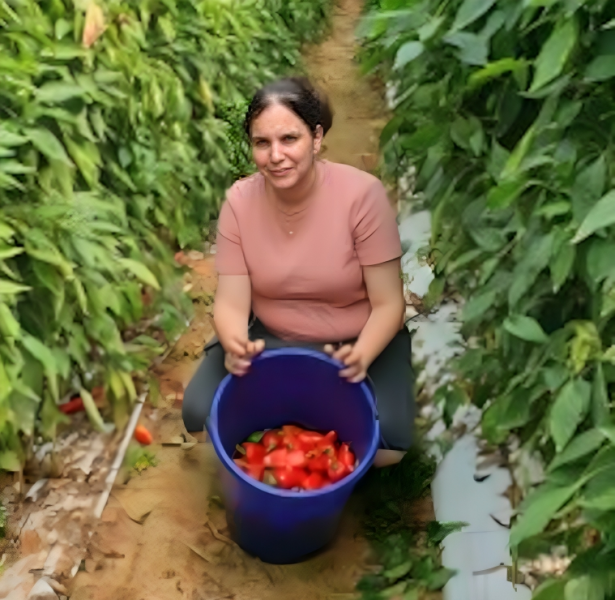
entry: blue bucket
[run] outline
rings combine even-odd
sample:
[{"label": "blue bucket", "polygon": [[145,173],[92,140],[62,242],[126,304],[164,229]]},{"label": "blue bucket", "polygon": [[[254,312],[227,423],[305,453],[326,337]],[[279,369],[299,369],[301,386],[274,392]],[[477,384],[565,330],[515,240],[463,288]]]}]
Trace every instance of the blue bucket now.
[{"label": "blue bucket", "polygon": [[[221,482],[226,505],[228,522],[233,538],[245,551],[268,563],[285,564],[297,562],[328,544],[335,534],[344,507],[355,485],[371,466],[379,445],[380,435],[374,397],[367,383],[351,384],[339,377],[340,363],[321,353],[305,349],[285,348],[264,352],[255,359],[248,374],[242,377],[227,376],[221,383],[215,395],[207,428],[215,450],[225,468],[221,470]],[[236,445],[255,431],[279,427],[290,423],[321,431],[337,430],[340,440],[349,441],[359,461],[355,471],[340,481],[320,490],[298,492],[275,488],[252,479],[236,466],[232,458]]]}]

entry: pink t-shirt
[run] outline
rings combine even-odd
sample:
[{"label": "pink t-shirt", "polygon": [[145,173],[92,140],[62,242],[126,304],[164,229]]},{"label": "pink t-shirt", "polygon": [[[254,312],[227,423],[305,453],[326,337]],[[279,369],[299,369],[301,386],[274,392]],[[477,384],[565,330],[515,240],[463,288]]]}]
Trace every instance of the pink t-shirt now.
[{"label": "pink t-shirt", "polygon": [[305,209],[289,218],[279,211],[266,193],[264,177],[259,173],[238,181],[230,188],[220,213],[218,225],[216,267],[219,275],[249,275],[252,286],[252,310],[267,329],[282,339],[321,342],[337,342],[356,338],[368,320],[371,310],[361,266],[375,265],[398,258],[403,254],[395,216],[382,183],[374,176],[350,166],[322,160],[317,163],[321,185]]}]

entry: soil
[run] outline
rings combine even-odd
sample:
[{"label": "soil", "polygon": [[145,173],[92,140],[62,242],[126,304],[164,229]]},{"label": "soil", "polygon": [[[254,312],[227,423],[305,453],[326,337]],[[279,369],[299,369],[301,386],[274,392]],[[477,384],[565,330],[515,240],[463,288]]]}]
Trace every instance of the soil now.
[{"label": "soil", "polygon": [[[178,258],[186,267],[186,289],[193,299],[195,315],[190,327],[156,371],[161,391],[158,407],[145,406],[140,421],[153,432],[155,443],[150,447],[159,464],[116,483],[101,521],[94,531],[85,569],[78,572],[69,591],[71,600],[209,600],[224,599],[247,600],[341,600],[359,597],[354,591],[357,580],[371,568],[370,546],[362,536],[355,510],[347,510],[338,535],[329,548],[301,564],[286,566],[271,566],[247,555],[230,540],[216,475],[218,463],[211,445],[186,433],[181,418],[183,391],[195,370],[204,345],[212,336],[212,300],[216,281],[212,256],[193,253]],[[354,35],[361,9],[361,0],[341,0],[335,11],[332,36],[319,46],[306,50],[305,57],[311,76],[328,94],[335,110],[334,126],[326,138],[324,157],[368,170],[374,170],[378,155],[378,135],[386,120],[386,111],[381,95],[368,80],[361,78],[354,57],[356,49]],[[413,508],[414,520],[425,521],[433,519],[433,509],[429,498]]]}]

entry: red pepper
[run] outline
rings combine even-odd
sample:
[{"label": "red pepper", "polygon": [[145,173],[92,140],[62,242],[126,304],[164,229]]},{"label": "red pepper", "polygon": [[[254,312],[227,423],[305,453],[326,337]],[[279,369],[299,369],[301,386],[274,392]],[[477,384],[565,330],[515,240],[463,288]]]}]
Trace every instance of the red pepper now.
[{"label": "red pepper", "polygon": [[265,433],[262,438],[261,443],[267,451],[274,449],[281,445],[282,441],[282,431],[274,429],[266,432]]},{"label": "red pepper", "polygon": [[148,445],[152,443],[153,439],[152,435],[143,425],[139,425],[135,428],[134,435],[135,439],[142,445]]},{"label": "red pepper", "polygon": [[325,479],[320,472],[312,472],[304,481],[302,487],[306,490],[312,490],[319,489],[325,486],[327,483]]},{"label": "red pepper", "polygon": [[244,442],[242,445],[246,452],[246,458],[248,463],[253,464],[262,465],[266,454],[266,450],[264,446],[259,443],[249,442]]},{"label": "red pepper", "polygon": [[348,467],[347,467],[336,460],[332,462],[327,472],[328,477],[331,482],[334,483],[341,480],[343,478],[349,473]]},{"label": "red pepper", "polygon": [[297,440],[303,447],[307,451],[312,449],[316,447],[317,445],[325,436],[317,432],[309,431],[304,431],[297,435]]},{"label": "red pepper", "polygon": [[303,469],[297,468],[289,468],[276,468],[274,471],[274,476],[279,487],[285,489],[302,486],[308,475]]},{"label": "red pepper", "polygon": [[337,435],[335,431],[332,431],[327,434],[317,443],[316,448],[317,451],[326,452],[331,455],[335,455],[335,442],[337,438]]},{"label": "red pepper", "polygon": [[356,460],[354,453],[350,449],[348,444],[342,443],[340,448],[338,452],[338,459],[341,464],[348,468],[351,473],[354,469]]},{"label": "red pepper", "polygon": [[285,448],[277,448],[265,456],[263,462],[264,466],[269,467],[286,467],[288,463],[288,450]]},{"label": "red pepper", "polygon": [[296,436],[306,431],[299,427],[292,425],[286,425],[282,427],[282,431],[284,435],[287,435]]},{"label": "red pepper", "polygon": [[291,467],[302,467],[306,466],[307,462],[308,462],[304,451],[300,450],[294,450],[289,452],[287,456],[287,465]]},{"label": "red pepper", "polygon": [[331,464],[331,457],[326,454],[319,454],[321,455],[308,459],[307,465],[308,469],[312,472],[326,472]]},{"label": "red pepper", "polygon": [[262,481],[265,469],[263,465],[254,464],[250,464],[243,458],[237,458],[239,459],[234,459],[235,463],[247,474],[258,481]]},{"label": "red pepper", "polygon": [[79,411],[84,410],[84,405],[81,397],[78,396],[59,406],[60,411],[66,414],[71,414]]}]

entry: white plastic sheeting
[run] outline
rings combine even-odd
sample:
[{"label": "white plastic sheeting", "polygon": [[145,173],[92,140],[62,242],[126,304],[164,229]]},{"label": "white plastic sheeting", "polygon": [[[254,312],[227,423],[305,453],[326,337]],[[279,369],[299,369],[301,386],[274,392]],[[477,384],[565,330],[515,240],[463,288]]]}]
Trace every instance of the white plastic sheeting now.
[{"label": "white plastic sheeting", "polygon": [[[508,547],[509,535],[508,525],[512,512],[509,501],[503,494],[511,483],[510,472],[500,467],[494,467],[477,475],[477,440],[473,434],[467,434],[456,441],[452,449],[442,458],[434,447],[434,454],[441,459],[432,486],[432,492],[436,517],[441,522],[457,521],[469,523],[462,531],[449,536],[444,540],[443,565],[458,571],[444,589],[444,600],[530,600],[531,592],[526,586],[517,585],[515,589],[507,579],[507,568],[512,564]],[[443,366],[454,356],[463,351],[457,318],[458,308],[455,304],[446,304],[430,315],[418,317],[409,323],[409,328],[415,331],[413,342],[414,361],[423,365],[421,376],[430,392],[446,380],[447,374]],[[399,225],[400,235],[407,249],[402,261],[402,268],[408,279],[408,290],[420,296],[424,296],[433,277],[431,268],[417,257],[417,252],[429,242],[431,224],[429,211],[403,215]],[[466,422],[470,431],[478,424],[479,411],[473,407],[461,407],[453,420]],[[433,439],[445,429],[440,419],[427,437]],[[440,407],[428,407],[432,417],[439,414]]]}]

